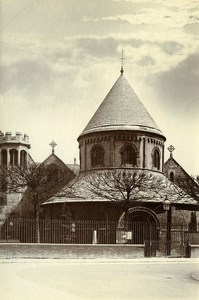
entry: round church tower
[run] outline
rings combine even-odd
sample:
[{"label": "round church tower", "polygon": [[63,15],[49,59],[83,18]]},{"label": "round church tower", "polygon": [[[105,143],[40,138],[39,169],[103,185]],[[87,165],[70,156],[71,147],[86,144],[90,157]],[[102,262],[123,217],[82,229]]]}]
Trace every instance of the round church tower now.
[{"label": "round church tower", "polygon": [[124,76],[122,68],[121,74],[99,107],[83,131],[78,138],[80,153],[80,172],[101,169],[112,169],[123,168],[143,169],[158,172],[163,172],[164,158],[164,143],[166,139],[138,97]]}]

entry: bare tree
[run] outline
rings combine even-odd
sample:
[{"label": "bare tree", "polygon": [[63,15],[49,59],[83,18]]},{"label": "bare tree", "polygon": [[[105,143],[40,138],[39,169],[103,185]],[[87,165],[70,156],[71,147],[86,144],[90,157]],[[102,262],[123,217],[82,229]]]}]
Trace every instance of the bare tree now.
[{"label": "bare tree", "polygon": [[23,168],[19,166],[15,166],[4,168],[2,172],[6,186],[8,192],[20,192],[29,191],[32,200],[33,206],[33,216],[35,220],[35,242],[40,242],[39,231],[39,217],[40,205],[42,202],[42,200],[51,195],[53,190],[57,191],[61,186],[70,180],[74,177],[74,173],[71,171],[67,172],[59,168],[59,175],[56,179],[56,181],[54,177],[49,178],[49,175],[47,167],[43,165],[38,165],[34,164],[27,168]]},{"label": "bare tree", "polygon": [[199,202],[199,176],[193,177],[186,177],[181,178],[180,176],[178,177],[176,177],[175,182],[172,183],[173,186],[176,193],[177,194],[182,197],[182,196],[185,198],[192,198]]},{"label": "bare tree", "polygon": [[199,175],[196,175],[195,178],[195,180],[199,186]]},{"label": "bare tree", "polygon": [[165,187],[165,181],[163,176],[155,176],[150,173],[142,171],[138,171],[114,170],[115,171],[110,171],[92,172],[88,173],[86,177],[87,186],[90,191],[98,197],[111,200],[118,204],[122,208],[124,212],[124,223],[126,227],[128,212],[130,207],[132,207],[133,203],[138,203],[144,200],[152,200],[157,192],[162,198],[161,192]]}]

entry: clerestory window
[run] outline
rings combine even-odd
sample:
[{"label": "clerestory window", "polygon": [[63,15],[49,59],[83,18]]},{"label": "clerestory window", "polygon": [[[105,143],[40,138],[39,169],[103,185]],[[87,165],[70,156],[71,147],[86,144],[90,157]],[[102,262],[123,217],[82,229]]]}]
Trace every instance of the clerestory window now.
[{"label": "clerestory window", "polygon": [[158,150],[157,149],[154,151],[153,158],[153,167],[158,169],[157,170],[161,169],[160,168],[160,155]]},{"label": "clerestory window", "polygon": [[94,146],[91,151],[91,166],[94,167],[103,167],[104,165],[104,149],[103,147],[98,145],[99,146]]},{"label": "clerestory window", "polygon": [[136,166],[136,152],[134,148],[130,145],[129,145],[127,146],[126,146],[122,149],[121,154],[121,159],[122,165],[127,165]]}]

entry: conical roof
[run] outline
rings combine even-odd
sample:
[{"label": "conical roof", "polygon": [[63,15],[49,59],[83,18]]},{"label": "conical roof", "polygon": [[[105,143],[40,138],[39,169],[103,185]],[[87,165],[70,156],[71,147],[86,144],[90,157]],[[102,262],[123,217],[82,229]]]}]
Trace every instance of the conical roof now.
[{"label": "conical roof", "polygon": [[150,115],[134,91],[126,79],[123,74],[121,74],[105,98],[89,122],[81,134],[80,137],[87,134],[97,132],[121,130],[134,130],[139,131],[150,132],[158,134],[163,136],[162,132],[159,129],[155,122]]}]

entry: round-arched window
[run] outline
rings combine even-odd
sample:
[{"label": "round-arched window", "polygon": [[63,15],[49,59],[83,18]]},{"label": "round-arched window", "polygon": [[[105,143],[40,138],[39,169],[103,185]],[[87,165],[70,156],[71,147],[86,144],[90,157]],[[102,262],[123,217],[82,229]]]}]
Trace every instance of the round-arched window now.
[{"label": "round-arched window", "polygon": [[122,165],[127,165],[136,166],[136,152],[134,148],[130,145],[126,146],[121,150],[121,159]]},{"label": "round-arched window", "polygon": [[103,167],[104,165],[104,150],[102,146],[96,145],[98,146],[94,146],[91,151],[91,167]]},{"label": "round-arched window", "polygon": [[18,151],[15,149],[11,149],[10,152],[10,165],[13,166],[17,165],[18,163]]},{"label": "round-arched window", "polygon": [[24,168],[25,167],[27,167],[27,154],[25,150],[22,150],[20,153],[20,166]]},{"label": "round-arched window", "polygon": [[156,149],[153,154],[153,167],[157,168],[158,171],[160,168],[160,155],[158,150]]}]

